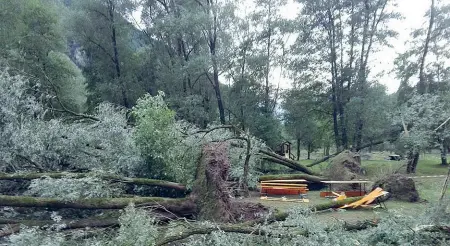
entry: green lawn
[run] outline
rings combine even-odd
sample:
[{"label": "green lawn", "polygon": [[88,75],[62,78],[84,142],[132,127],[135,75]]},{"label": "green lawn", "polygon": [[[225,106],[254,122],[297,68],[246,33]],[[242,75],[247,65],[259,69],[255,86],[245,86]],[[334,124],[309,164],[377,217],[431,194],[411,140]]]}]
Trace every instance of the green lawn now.
[{"label": "green lawn", "polygon": [[[416,216],[424,213],[430,207],[434,206],[440,197],[445,177],[437,178],[414,178],[422,202],[412,203],[396,201],[390,201],[386,202],[387,210],[380,209],[374,210],[341,210],[319,213],[316,215],[319,220],[337,220],[354,221],[377,218],[393,211],[409,216]],[[366,171],[366,175],[369,180],[374,180],[387,175],[397,170],[403,172],[406,168],[404,165],[406,161],[388,161],[383,159],[388,153],[376,153],[372,155],[373,160],[363,160],[362,165]],[[295,206],[308,206],[328,202],[328,198],[321,198],[319,195],[320,191],[311,191],[308,193],[309,203],[299,203],[259,200],[259,193],[254,193],[252,197],[245,200],[255,202],[259,202],[266,206],[286,211]],[[448,171],[448,167],[440,165],[440,159],[438,155],[427,154],[421,155],[417,169],[417,173],[410,176],[437,175],[446,175]],[[323,171],[326,167],[328,162],[325,162],[315,166],[311,169],[319,173]],[[300,163],[306,165],[315,161],[313,160],[301,160]],[[275,168],[281,172],[290,169],[280,166]],[[450,199],[450,190],[448,188],[446,198]]]},{"label": "green lawn", "polygon": [[[406,165],[405,167],[406,160],[396,161],[392,161],[384,160],[388,153],[379,152],[377,153],[373,153],[371,160],[363,160],[361,165],[365,168],[368,178],[376,177],[387,173],[391,173],[394,171],[399,170],[403,173],[406,169]],[[431,154],[422,154],[420,157],[417,169],[416,176],[427,175],[446,175],[448,171],[448,167],[440,165],[441,161],[439,155]],[[328,162],[324,162],[311,168],[312,170],[320,173],[322,171],[326,168]],[[301,165],[307,165],[314,162],[316,160],[300,160]],[[284,168],[280,169],[283,170]]]},{"label": "green lawn", "polygon": [[[415,179],[417,188],[422,201],[420,202],[413,203],[398,201],[390,201],[385,202],[387,209],[361,210],[337,210],[321,212],[315,215],[318,220],[329,222],[340,221],[354,222],[364,220],[371,220],[385,216],[389,216],[390,212],[399,213],[406,216],[416,216],[421,215],[427,211],[430,207],[434,206],[440,197],[441,191],[445,178],[422,178],[420,179]],[[259,200],[259,193],[252,193],[252,197],[243,199],[250,202],[260,203],[266,206],[283,211],[287,211],[297,206],[309,206],[329,202],[329,198],[321,198],[319,194],[321,191],[310,191],[308,194],[309,203],[300,203],[276,201]],[[450,189],[448,188],[446,196],[448,200],[450,196]],[[288,196],[288,198],[298,198],[295,196]]]}]

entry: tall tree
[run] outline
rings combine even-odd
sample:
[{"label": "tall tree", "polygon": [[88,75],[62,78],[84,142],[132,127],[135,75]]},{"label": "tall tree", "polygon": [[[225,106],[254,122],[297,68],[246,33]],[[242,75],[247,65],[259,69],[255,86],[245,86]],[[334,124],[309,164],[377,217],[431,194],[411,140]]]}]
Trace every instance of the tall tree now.
[{"label": "tall tree", "polygon": [[285,0],[254,0],[255,11],[249,15],[252,20],[252,27],[257,31],[256,36],[254,41],[256,42],[255,52],[261,61],[259,69],[261,71],[256,75],[263,80],[262,86],[264,89],[264,110],[267,114],[271,114],[275,107],[277,93],[272,93],[272,84],[274,79],[274,71],[275,69],[283,66],[283,59],[285,43],[287,20],[283,19],[281,15],[281,8],[286,5],[287,1]]},{"label": "tall tree", "polygon": [[[386,11],[395,3],[388,0],[371,1],[363,0],[326,0],[316,1],[302,0],[303,7],[298,19],[298,23],[301,34],[293,47],[294,59],[292,68],[296,74],[296,79],[306,82],[317,81],[328,81],[329,98],[332,109],[333,128],[336,146],[340,149],[349,147],[351,140],[356,148],[360,148],[363,137],[364,120],[361,118],[351,127],[348,121],[346,105],[352,98],[357,99],[363,104],[366,92],[370,85],[368,78],[370,57],[375,51],[374,47],[381,47],[387,44],[387,39],[397,34],[383,24],[399,16],[395,12]],[[349,139],[349,129],[356,132],[354,139]],[[313,80],[303,79],[306,77],[313,78]]]},{"label": "tall tree", "polygon": [[134,28],[126,18],[134,8],[133,1],[121,0],[96,0],[94,1],[83,1],[74,3],[70,8],[74,9],[71,22],[71,34],[68,39],[75,41],[74,45],[79,45],[85,54],[85,62],[84,71],[88,79],[89,85],[96,92],[92,100],[96,102],[99,98],[120,104],[129,109],[137,98],[130,94],[133,89],[132,83],[136,83],[135,68],[131,67],[132,62],[137,48],[133,41]]},{"label": "tall tree", "polygon": [[[434,96],[438,96],[442,99],[446,98],[450,88],[449,67],[445,60],[450,58],[447,48],[450,43],[449,33],[450,23],[450,4],[439,5],[433,0],[431,0],[430,10],[425,14],[428,18],[428,26],[416,29],[411,33],[412,41],[406,43],[408,49],[403,53],[399,55],[395,61],[395,68],[397,73],[397,77],[402,81],[399,91],[399,99],[398,104],[408,104],[408,100],[412,100],[419,95]],[[436,142],[441,150],[442,164],[446,164],[446,151],[448,144],[448,136],[445,135],[445,125],[431,134],[435,139],[430,141],[430,145],[434,146]],[[408,166],[414,167],[418,164],[419,154],[416,149],[412,148],[408,150]],[[442,117],[434,117],[443,121],[446,113],[445,110],[441,110]],[[439,104],[445,104],[444,100],[440,100]],[[409,168],[410,171],[416,168]]]}]

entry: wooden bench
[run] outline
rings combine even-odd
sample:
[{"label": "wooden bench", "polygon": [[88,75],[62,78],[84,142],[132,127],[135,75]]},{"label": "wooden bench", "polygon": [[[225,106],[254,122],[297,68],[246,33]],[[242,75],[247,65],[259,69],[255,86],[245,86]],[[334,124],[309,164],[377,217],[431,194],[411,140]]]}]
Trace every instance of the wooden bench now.
[{"label": "wooden bench", "polygon": [[307,186],[307,184],[303,184],[300,182],[306,182],[306,180],[271,180],[267,181],[262,181],[260,184],[260,193],[268,195],[268,194],[275,195],[295,195],[306,194],[309,190]]}]

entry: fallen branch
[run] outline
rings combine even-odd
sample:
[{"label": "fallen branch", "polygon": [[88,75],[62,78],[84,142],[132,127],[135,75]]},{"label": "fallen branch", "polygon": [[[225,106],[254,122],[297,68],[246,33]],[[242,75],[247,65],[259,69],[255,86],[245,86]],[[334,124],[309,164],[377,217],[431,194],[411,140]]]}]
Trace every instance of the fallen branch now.
[{"label": "fallen branch", "polygon": [[[166,237],[156,243],[156,246],[160,246],[169,244],[178,241],[185,239],[191,236],[196,235],[209,234],[216,231],[221,231],[225,232],[245,234],[252,235],[269,236],[269,237],[273,236],[277,237],[280,234],[258,228],[250,227],[245,225],[241,225],[222,225],[215,227],[194,227],[182,232],[176,234],[171,236]],[[303,231],[303,235],[307,235],[307,231]],[[296,236],[301,235],[301,233],[297,233]],[[284,235],[285,237],[288,235]]]},{"label": "fallen branch", "polygon": [[64,220],[57,223],[52,220],[42,220],[44,221],[36,220],[20,220],[0,219],[0,224],[5,224],[7,229],[0,231],[0,237],[10,236],[11,234],[20,232],[21,225],[32,227],[41,227],[41,228],[54,226],[58,226],[58,230],[68,230],[84,228],[95,228],[116,227],[120,225],[118,219],[84,219],[73,221],[75,220]]},{"label": "fallen branch", "polygon": [[437,127],[434,131],[437,131],[442,127],[448,122],[450,121],[450,117],[446,119],[442,124]]},{"label": "fallen branch", "polygon": [[133,184],[140,185],[144,185],[155,186],[174,189],[184,191],[186,191],[186,187],[182,184],[161,180],[141,178],[134,178],[122,177],[117,175],[107,174],[78,173],[61,172],[57,173],[14,173],[10,174],[6,173],[0,173],[0,180],[29,180],[38,179],[46,177],[55,178],[55,179],[68,177],[76,179],[88,177],[92,176],[101,178],[101,179]]}]

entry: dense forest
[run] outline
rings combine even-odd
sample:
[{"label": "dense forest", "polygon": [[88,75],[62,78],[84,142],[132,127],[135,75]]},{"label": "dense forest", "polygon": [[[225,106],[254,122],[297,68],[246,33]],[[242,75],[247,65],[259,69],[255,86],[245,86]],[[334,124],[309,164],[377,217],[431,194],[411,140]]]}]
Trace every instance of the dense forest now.
[{"label": "dense forest", "polygon": [[[392,24],[404,20],[395,0],[6,0],[0,0],[0,227],[0,244],[13,245],[364,245],[442,245],[449,241],[448,177],[445,181],[437,207],[430,205],[428,228],[399,229],[389,235],[391,228],[407,228],[418,221],[398,217],[395,223],[387,219],[378,225],[364,223],[336,225],[315,222],[314,211],[323,210],[318,204],[313,209],[297,208],[291,213],[273,211],[257,203],[239,202],[237,198],[247,199],[256,189],[261,176],[287,174],[302,178],[314,183],[326,179],[326,162],[346,150],[361,155],[375,151],[386,151],[404,158],[398,171],[408,176],[417,173],[423,153],[435,152],[439,156],[440,174],[447,175],[450,141],[450,1],[428,0],[423,26],[411,31],[403,52],[397,54],[392,66],[384,68],[401,84],[395,93],[389,92],[382,74],[374,72],[382,59],[379,52],[392,47],[399,34]],[[299,7],[295,18],[287,18],[283,10],[294,3]],[[280,143],[293,144],[288,157],[279,152]],[[437,223],[432,213],[448,220]]]}]

